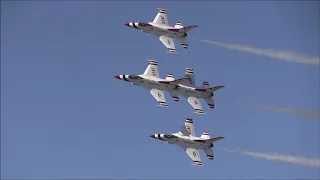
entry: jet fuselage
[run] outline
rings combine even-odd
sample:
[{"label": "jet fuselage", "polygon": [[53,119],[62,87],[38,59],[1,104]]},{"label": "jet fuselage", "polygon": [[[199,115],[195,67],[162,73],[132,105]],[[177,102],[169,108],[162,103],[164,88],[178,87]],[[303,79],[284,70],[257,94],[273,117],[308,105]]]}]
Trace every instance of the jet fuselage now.
[{"label": "jet fuselage", "polygon": [[164,35],[173,38],[177,38],[177,39],[185,37],[187,37],[187,33],[172,31],[168,29],[177,29],[173,27],[160,24],[156,24],[151,22],[146,23],[142,22],[131,22],[129,23],[124,24],[129,27],[135,28],[142,31],[142,32],[149,33],[153,34],[157,36],[161,36]]},{"label": "jet fuselage", "polygon": [[[179,146],[182,147],[187,148],[204,149],[208,148],[213,147],[213,145],[212,143],[200,142],[207,140],[199,137],[189,136],[185,136],[178,134],[180,133],[175,133],[173,134],[154,134],[150,136],[153,138],[158,139],[166,142],[170,144],[174,144]],[[199,140],[200,141],[195,141],[195,140]]]},{"label": "jet fuselage", "polygon": [[182,84],[175,84],[177,85],[165,83],[163,82],[169,82],[163,79],[150,76],[138,75],[119,75],[115,78],[130,82],[135,85],[143,87],[147,89],[156,89],[160,90],[165,91],[175,92],[181,95],[186,97],[190,97],[191,96],[200,98],[211,97],[213,96],[213,93],[198,91],[193,87],[186,86]]}]

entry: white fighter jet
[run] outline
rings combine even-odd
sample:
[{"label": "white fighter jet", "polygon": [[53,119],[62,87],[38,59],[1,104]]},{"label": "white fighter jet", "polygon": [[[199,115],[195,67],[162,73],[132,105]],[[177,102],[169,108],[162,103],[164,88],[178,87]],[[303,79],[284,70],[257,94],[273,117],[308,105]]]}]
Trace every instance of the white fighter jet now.
[{"label": "white fighter jet", "polygon": [[168,134],[154,134],[150,136],[150,137],[164,141],[171,144],[174,144],[182,148],[194,162],[192,165],[202,166],[201,158],[200,156],[199,149],[202,149],[207,156],[209,160],[213,160],[214,158],[213,143],[224,138],[225,137],[218,137],[212,138],[210,137],[208,132],[204,131],[203,132],[201,136],[202,137],[196,137],[193,122],[193,120],[189,118],[188,117],[185,121],[185,125],[182,127],[178,133]]},{"label": "white fighter jet", "polygon": [[199,26],[194,25],[183,27],[182,23],[181,22],[177,22],[174,27],[170,26],[168,22],[168,19],[166,9],[162,9],[158,8],[158,13],[153,21],[154,22],[133,22],[125,23],[126,26],[138,29],[139,30],[146,33],[151,33],[157,36],[162,43],[168,48],[169,52],[175,54],[176,50],[175,45],[173,39],[177,39],[179,40],[182,47],[186,49],[188,48],[187,33],[189,31]]},{"label": "white fighter jet", "polygon": [[213,95],[214,97],[214,92],[224,87],[225,86],[220,86],[210,87],[208,82],[204,81],[202,87],[196,87],[193,71],[191,68],[186,68],[186,71],[184,77],[180,79],[174,79],[172,74],[168,74],[164,80],[159,77],[158,63],[154,60],[149,60],[149,64],[144,73],[139,75],[119,75],[115,76],[115,78],[129,82],[131,82],[133,85],[137,85],[148,89],[153,96],[158,102],[160,106],[168,107],[164,93],[164,91],[168,91],[174,101],[179,101],[179,95],[186,97],[188,101],[196,111],[195,113],[200,114],[204,114],[201,103],[199,98],[203,98],[207,102],[208,106],[212,109],[214,108],[214,102]]}]

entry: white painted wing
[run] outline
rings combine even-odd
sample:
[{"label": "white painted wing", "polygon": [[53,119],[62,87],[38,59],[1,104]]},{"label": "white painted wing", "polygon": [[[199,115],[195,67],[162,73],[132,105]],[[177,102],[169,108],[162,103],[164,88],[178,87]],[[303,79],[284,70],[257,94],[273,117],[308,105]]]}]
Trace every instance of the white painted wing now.
[{"label": "white painted wing", "polygon": [[143,75],[147,76],[151,76],[159,78],[160,77],[158,67],[157,61],[155,60],[149,60],[149,64],[145,71]]},{"label": "white painted wing", "polygon": [[203,150],[206,154],[208,158],[208,159],[213,160],[214,159],[213,148],[207,148],[203,149]]},{"label": "white painted wing", "polygon": [[195,97],[188,97],[188,101],[196,111],[195,113],[200,114],[204,114],[204,111],[203,111],[201,103],[199,98]]},{"label": "white painted wing", "polygon": [[189,118],[188,117],[185,121],[185,123],[183,127],[182,126],[179,132],[181,134],[185,136],[190,136],[188,135],[195,136],[195,132],[193,122],[193,120]]},{"label": "white painted wing", "polygon": [[190,148],[186,148],[185,150],[186,152],[193,161],[195,165],[200,166],[204,165],[202,164],[200,154],[198,149]]},{"label": "white painted wing", "polygon": [[163,36],[159,36],[159,40],[166,46],[170,53],[176,53],[176,51],[174,41],[172,38],[162,35]]},{"label": "white painted wing", "polygon": [[151,89],[150,92],[153,96],[159,103],[160,106],[166,107],[168,106],[166,102],[165,96],[163,91],[156,89]]},{"label": "white painted wing", "polygon": [[156,16],[153,21],[153,23],[157,24],[168,25],[169,25],[168,20],[166,9],[159,9],[159,10]]},{"label": "white painted wing", "polygon": [[185,78],[188,80],[183,83],[183,84],[187,86],[194,87],[196,87],[196,85],[194,77],[194,73],[192,68],[186,68],[185,71],[186,69],[184,77]]}]

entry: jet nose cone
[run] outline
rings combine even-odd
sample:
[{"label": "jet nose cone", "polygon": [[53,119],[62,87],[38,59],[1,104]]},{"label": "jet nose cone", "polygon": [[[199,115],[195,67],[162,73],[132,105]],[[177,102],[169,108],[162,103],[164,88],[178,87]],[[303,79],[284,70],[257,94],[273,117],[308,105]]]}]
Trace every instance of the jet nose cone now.
[{"label": "jet nose cone", "polygon": [[150,136],[150,137],[155,138],[155,135],[153,134],[151,135]]},{"label": "jet nose cone", "polygon": [[114,78],[120,79],[120,76],[118,75],[113,77],[116,77]]},{"label": "jet nose cone", "polygon": [[129,23],[125,23],[124,25],[130,27]]}]

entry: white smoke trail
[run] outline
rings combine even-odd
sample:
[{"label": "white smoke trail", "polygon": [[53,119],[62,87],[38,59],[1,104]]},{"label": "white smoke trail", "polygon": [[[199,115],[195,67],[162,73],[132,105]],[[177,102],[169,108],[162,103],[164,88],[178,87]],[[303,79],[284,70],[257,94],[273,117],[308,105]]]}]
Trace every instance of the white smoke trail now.
[{"label": "white smoke trail", "polygon": [[[199,41],[216,45],[222,47],[243,52],[251,53],[262,56],[267,56],[273,58],[290,62],[302,63],[304,64],[318,66],[320,65],[320,57],[310,57],[306,55],[298,54],[293,52],[285,51],[277,51],[269,49],[262,49],[253,47],[249,45],[231,44],[220,42],[205,40],[198,39]],[[198,38],[191,37],[189,38],[196,39]]]},{"label": "white smoke trail", "polygon": [[293,164],[307,166],[316,168],[320,168],[320,159],[314,158],[309,158],[298,156],[293,156],[277,154],[271,154],[255,152],[251,152],[246,150],[236,150],[224,149],[225,151],[232,152],[237,152],[242,154],[251,156],[255,158],[262,158],[268,160],[279,161]]},{"label": "white smoke trail", "polygon": [[242,101],[239,101],[237,102],[242,104],[245,103],[252,107],[258,108],[261,109],[274,111],[282,113],[291,114],[298,116],[310,118],[316,120],[320,120],[320,113],[312,112],[300,109],[286,108],[272,106],[268,106],[264,105],[251,103]]}]

